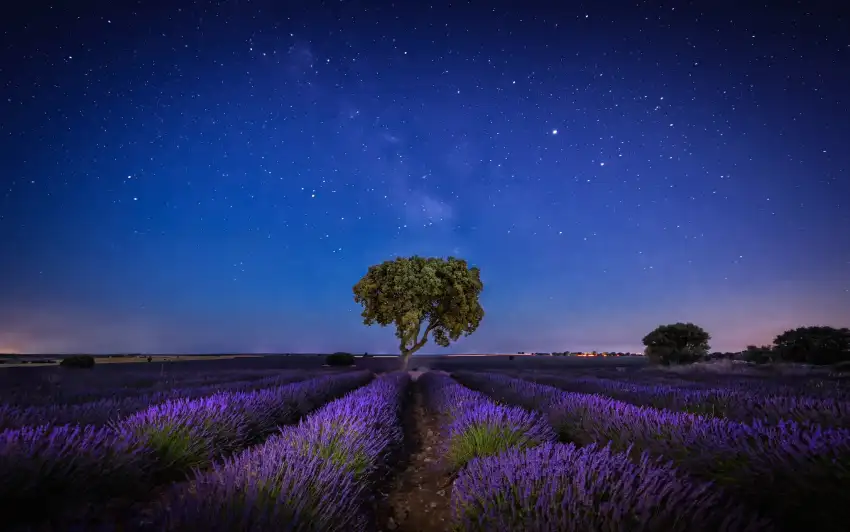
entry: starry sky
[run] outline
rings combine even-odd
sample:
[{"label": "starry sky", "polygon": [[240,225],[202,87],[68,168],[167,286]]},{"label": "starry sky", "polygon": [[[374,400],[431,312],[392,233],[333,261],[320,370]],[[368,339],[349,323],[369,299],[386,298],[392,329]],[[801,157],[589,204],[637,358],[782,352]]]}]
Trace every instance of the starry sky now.
[{"label": "starry sky", "polygon": [[392,330],[364,327],[350,289],[370,266],[399,255],[458,256],[481,268],[486,316],[476,333],[445,350],[430,343],[422,352],[439,353],[641,349],[641,337],[661,323],[692,320],[713,334],[712,349],[729,351],[768,341],[786,328],[810,324],[850,326],[850,23],[839,2],[731,2],[512,2],[480,0],[448,2],[308,1],[33,1],[3,16],[0,46],[0,352],[398,352]]}]

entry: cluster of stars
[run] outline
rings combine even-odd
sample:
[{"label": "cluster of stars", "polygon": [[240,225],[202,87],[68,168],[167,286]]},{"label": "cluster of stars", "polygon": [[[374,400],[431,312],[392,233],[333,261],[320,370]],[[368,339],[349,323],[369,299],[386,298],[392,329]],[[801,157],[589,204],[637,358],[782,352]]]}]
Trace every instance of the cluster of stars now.
[{"label": "cluster of stars", "polygon": [[[850,65],[850,33],[828,32],[825,23],[806,14],[795,20],[755,6],[721,15],[692,9],[626,4],[617,9],[564,8],[543,14],[470,1],[457,6],[383,6],[342,3],[331,8],[298,10],[231,1],[205,6],[182,2],[166,8],[138,6],[93,14],[72,5],[48,9],[49,22],[23,22],[10,37],[5,53],[2,135],[9,167],[0,190],[0,229],[11,235],[40,232],[45,217],[21,215],[22,205],[51,204],[53,209],[85,209],[101,222],[103,248],[147,256],[152,249],[199,248],[208,269],[226,271],[235,284],[257,278],[264,260],[282,260],[278,253],[351,267],[384,254],[467,252],[476,260],[498,263],[503,255],[526,256],[554,268],[539,278],[558,278],[557,268],[572,263],[627,284],[664,276],[723,284],[742,282],[774,253],[764,242],[796,246],[836,267],[849,262],[810,249],[806,235],[828,230],[832,223],[848,222],[846,129],[849,88],[846,77],[828,75]],[[91,218],[69,216],[55,232],[74,242],[93,225]],[[36,272],[46,257],[27,257]]]}]

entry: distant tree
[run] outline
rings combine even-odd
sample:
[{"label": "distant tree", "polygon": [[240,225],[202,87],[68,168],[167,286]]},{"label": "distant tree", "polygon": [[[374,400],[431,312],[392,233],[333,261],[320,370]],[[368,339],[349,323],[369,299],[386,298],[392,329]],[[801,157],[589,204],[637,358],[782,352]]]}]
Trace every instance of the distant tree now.
[{"label": "distant tree", "polygon": [[508,357],[510,361],[513,361],[514,359],[514,355],[511,355]]},{"label": "distant tree", "polygon": [[148,356],[147,358],[147,362],[150,362],[148,363],[152,362],[153,358],[152,360],[152,356]]},{"label": "distant tree", "polygon": [[478,267],[468,267],[466,260],[451,257],[447,259],[414,256],[385,262],[370,267],[367,273],[353,288],[355,302],[363,306],[364,324],[370,326],[376,323],[382,326],[395,325],[402,359],[402,367],[406,369],[411,355],[425,345],[430,332],[436,344],[445,347],[462,336],[468,336],[476,330],[484,316],[484,311],[479,302],[479,297],[483,288]]},{"label": "distant tree", "polygon": [[825,326],[809,326],[786,331],[776,337],[773,342],[774,350],[778,359],[782,361],[823,365],[840,363],[850,361],[850,329]]},{"label": "distant tree", "polygon": [[679,323],[664,325],[658,327],[643,338],[643,343],[646,347],[645,352],[650,362],[663,365],[692,363],[704,359],[709,351],[709,345],[710,335],[700,327],[692,323]]},{"label": "distant tree", "polygon": [[746,361],[758,364],[762,364],[772,362],[775,358],[776,353],[774,351],[771,346],[765,345],[764,346],[748,345],[742,354],[741,358]]},{"label": "distant tree", "polygon": [[326,357],[326,364],[330,366],[349,366],[354,365],[355,361],[354,356],[348,353],[340,352],[336,352]]},{"label": "distant tree", "polygon": [[60,363],[60,366],[72,368],[84,368],[86,369],[94,367],[95,363],[94,357],[90,355],[75,355],[64,358]]}]

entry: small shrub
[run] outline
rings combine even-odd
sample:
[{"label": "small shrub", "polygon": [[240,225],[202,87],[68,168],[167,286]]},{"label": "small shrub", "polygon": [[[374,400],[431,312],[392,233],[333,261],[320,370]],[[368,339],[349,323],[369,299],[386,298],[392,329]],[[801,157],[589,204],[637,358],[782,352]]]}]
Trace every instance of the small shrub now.
[{"label": "small shrub", "polygon": [[514,356],[512,355],[511,355],[507,358],[511,361],[513,361],[514,360]]},{"label": "small shrub", "polygon": [[151,360],[153,360],[151,356],[148,356],[147,358],[147,362],[149,362],[149,363],[153,361]]},{"label": "small shrub", "polygon": [[60,366],[74,368],[92,368],[95,364],[95,360],[93,356],[89,355],[75,355],[63,359],[60,363]]},{"label": "small shrub", "polygon": [[350,353],[337,352],[326,357],[326,364],[330,366],[350,366],[354,365],[355,361],[353,355],[349,354]]}]

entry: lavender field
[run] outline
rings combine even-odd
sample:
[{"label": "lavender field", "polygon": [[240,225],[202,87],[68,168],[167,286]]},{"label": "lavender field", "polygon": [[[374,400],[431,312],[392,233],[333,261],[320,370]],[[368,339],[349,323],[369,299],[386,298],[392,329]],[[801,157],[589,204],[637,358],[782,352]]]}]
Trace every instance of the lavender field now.
[{"label": "lavender field", "polygon": [[409,372],[395,371],[392,361],[359,359],[354,368],[330,369],[315,363],[238,362],[211,364],[188,362],[164,371],[139,365],[119,370],[57,371],[23,375],[36,369],[6,370],[0,408],[0,496],[4,530],[61,531],[379,531],[648,531],[652,532],[850,530],[850,397],[842,384],[801,380],[795,384],[716,377],[715,382],[668,378],[634,368],[563,364],[532,369],[481,360],[458,367],[459,362],[430,360]]}]

